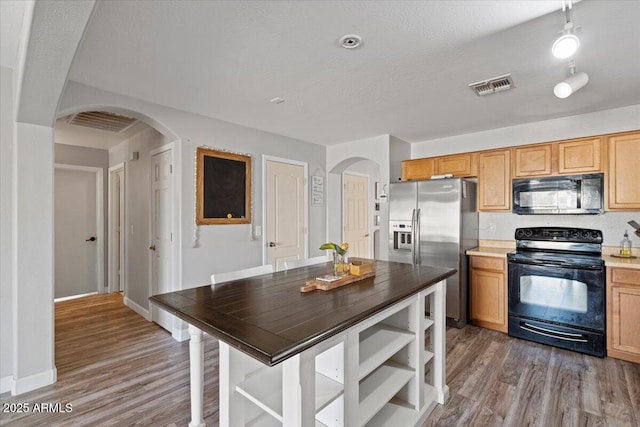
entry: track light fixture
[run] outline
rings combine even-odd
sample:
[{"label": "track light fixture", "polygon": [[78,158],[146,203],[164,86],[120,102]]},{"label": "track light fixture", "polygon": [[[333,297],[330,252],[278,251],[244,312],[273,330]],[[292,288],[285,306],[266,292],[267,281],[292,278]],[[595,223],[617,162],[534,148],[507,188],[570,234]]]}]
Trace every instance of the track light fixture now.
[{"label": "track light fixture", "polygon": [[552,52],[555,57],[561,59],[569,58],[576,53],[580,43],[579,38],[574,33],[575,29],[570,17],[570,11],[572,8],[572,0],[563,0],[562,5],[562,10],[564,14],[565,20],[564,28],[561,35],[554,43],[552,47]]},{"label": "track light fixture", "polygon": [[576,73],[575,68],[576,68],[575,61],[570,61],[569,66],[570,72],[570,76],[563,81],[555,85],[554,89],[554,93],[556,97],[563,99],[568,97],[583,87],[588,83],[589,79],[588,75],[584,72],[580,72]]}]

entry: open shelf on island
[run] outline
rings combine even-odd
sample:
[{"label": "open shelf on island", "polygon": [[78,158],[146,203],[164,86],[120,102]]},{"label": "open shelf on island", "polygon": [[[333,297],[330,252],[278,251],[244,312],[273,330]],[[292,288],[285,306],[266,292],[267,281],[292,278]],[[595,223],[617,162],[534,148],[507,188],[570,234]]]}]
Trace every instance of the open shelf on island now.
[{"label": "open shelf on island", "polygon": [[360,382],[359,394],[360,400],[358,414],[360,426],[366,424],[384,405],[388,403],[395,394],[410,381],[415,374],[414,370],[402,365],[388,361],[373,371],[370,375]]},{"label": "open shelf on island", "polygon": [[[236,386],[237,391],[262,409],[277,421],[282,422],[282,366],[278,365],[274,367],[265,367],[258,370],[241,383]],[[315,386],[316,391],[315,396],[315,407],[317,411],[323,408],[334,400],[343,393],[343,385],[321,374],[315,373]]]},{"label": "open shelf on island", "polygon": [[370,427],[387,426],[391,425],[396,426],[407,426],[412,425],[415,421],[418,411],[411,407],[408,403],[394,397],[389,403],[385,404],[381,410],[366,424],[366,427]]},{"label": "open shelf on island", "polygon": [[362,332],[360,342],[358,380],[362,379],[400,350],[415,339],[415,334],[404,330],[382,324],[377,324]]}]

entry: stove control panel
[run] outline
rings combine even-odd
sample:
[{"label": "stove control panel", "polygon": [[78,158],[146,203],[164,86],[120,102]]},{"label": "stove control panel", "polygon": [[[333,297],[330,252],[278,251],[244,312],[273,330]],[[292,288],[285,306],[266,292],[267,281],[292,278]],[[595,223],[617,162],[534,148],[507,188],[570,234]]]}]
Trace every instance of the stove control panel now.
[{"label": "stove control panel", "polygon": [[528,228],[517,228],[515,231],[515,240],[522,240],[547,241],[568,242],[593,243],[601,244],[603,239],[601,230],[561,227],[530,227]]}]

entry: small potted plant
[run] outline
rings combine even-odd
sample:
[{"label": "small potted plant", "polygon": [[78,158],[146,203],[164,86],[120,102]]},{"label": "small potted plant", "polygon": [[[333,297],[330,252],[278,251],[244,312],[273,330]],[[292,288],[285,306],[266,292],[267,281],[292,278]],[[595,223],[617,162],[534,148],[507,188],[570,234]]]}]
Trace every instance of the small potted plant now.
[{"label": "small potted plant", "polygon": [[340,245],[331,242],[322,244],[319,249],[324,250],[333,250],[333,276],[343,276],[348,274],[349,270],[349,266],[347,258],[347,252],[349,247],[348,243],[345,242]]}]

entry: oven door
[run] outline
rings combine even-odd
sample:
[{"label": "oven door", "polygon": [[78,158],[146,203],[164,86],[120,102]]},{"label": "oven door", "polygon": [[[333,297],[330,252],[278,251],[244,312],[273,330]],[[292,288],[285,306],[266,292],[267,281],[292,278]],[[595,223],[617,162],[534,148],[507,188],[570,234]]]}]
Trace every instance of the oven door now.
[{"label": "oven door", "polygon": [[604,268],[596,270],[569,268],[555,265],[533,265],[509,261],[508,267],[509,295],[509,315],[524,318],[604,332],[605,324],[605,272]]}]

